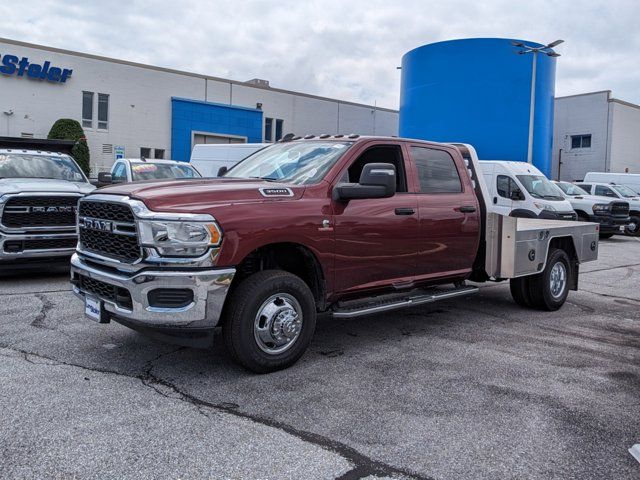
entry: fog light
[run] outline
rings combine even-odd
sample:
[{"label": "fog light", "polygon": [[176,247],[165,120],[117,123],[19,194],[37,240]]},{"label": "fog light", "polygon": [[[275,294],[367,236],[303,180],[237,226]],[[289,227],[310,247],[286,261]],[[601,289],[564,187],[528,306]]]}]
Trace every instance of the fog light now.
[{"label": "fog light", "polygon": [[148,302],[150,307],[159,308],[180,308],[188,306],[193,302],[194,296],[193,290],[187,289],[179,289],[160,288],[149,291],[148,295]]}]

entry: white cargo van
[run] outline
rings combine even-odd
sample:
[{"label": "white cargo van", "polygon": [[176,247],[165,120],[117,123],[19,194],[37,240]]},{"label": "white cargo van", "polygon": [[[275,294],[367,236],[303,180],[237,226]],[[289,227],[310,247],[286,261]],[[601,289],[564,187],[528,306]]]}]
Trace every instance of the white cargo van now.
[{"label": "white cargo van", "polygon": [[201,173],[203,177],[217,177],[219,169],[222,167],[230,168],[253,153],[269,145],[268,143],[243,143],[239,144],[199,144],[195,145],[191,154],[190,163]]},{"label": "white cargo van", "polygon": [[534,166],[524,162],[500,160],[488,160],[480,162],[484,178],[491,195],[490,211],[515,217],[555,219],[560,220],[576,220],[577,216],[570,202],[564,198],[555,186]]},{"label": "white cargo van", "polygon": [[640,174],[622,173],[588,172],[585,176],[584,183],[608,183],[612,184],[623,185],[633,190],[636,194],[640,194]]}]

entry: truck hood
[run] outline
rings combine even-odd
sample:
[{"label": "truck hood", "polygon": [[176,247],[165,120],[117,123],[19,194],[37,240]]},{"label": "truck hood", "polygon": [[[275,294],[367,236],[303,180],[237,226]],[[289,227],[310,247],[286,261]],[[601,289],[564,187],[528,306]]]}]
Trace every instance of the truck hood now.
[{"label": "truck hood", "polygon": [[606,203],[606,204],[617,201],[626,201],[622,199],[618,199],[611,197],[602,196],[588,195],[579,195],[577,196],[571,196],[567,199],[583,200],[590,202],[597,203]]},{"label": "truck hood", "polygon": [[49,179],[27,178],[5,178],[0,180],[0,195],[27,192],[62,193],[75,193],[86,194],[96,189],[92,184],[84,182],[73,182],[61,180]]},{"label": "truck hood", "polygon": [[150,181],[120,184],[99,189],[96,193],[105,194],[124,195],[134,199],[140,200],[150,209],[156,211],[196,211],[214,205],[229,205],[239,203],[252,203],[274,201],[285,199],[294,200],[300,199],[304,191],[304,187],[263,180],[245,179],[195,179]]}]

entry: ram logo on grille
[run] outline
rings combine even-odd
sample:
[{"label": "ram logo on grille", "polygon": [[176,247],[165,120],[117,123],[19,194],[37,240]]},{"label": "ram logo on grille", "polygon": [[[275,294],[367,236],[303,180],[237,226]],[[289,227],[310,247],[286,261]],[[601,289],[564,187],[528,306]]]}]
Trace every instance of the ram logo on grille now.
[{"label": "ram logo on grille", "polygon": [[76,212],[76,207],[72,206],[47,206],[49,207],[41,206],[34,206],[32,207],[28,207],[30,212],[35,213],[72,213]]},{"label": "ram logo on grille", "polygon": [[95,230],[106,232],[113,232],[113,222],[109,221],[85,217],[79,219],[79,224],[80,228]]}]

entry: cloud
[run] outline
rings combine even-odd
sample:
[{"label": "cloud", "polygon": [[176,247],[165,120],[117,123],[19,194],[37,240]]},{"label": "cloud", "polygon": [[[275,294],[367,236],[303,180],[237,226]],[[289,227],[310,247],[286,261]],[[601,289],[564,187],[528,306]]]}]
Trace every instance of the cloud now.
[{"label": "cloud", "polygon": [[407,51],[424,44],[453,38],[486,37],[520,38],[542,42],[563,38],[567,42],[557,49],[563,55],[558,59],[556,94],[563,95],[610,89],[617,98],[640,103],[640,70],[634,67],[640,63],[640,34],[636,26],[640,13],[640,3],[635,0],[576,2],[542,1],[517,4],[506,0],[462,1],[398,0],[394,2],[376,0],[267,2],[263,0],[158,2],[147,0],[89,2],[24,0],[0,3],[0,16],[3,20],[3,37],[239,80],[257,77],[270,80],[271,86],[394,108],[398,106],[400,73],[396,68]]}]

